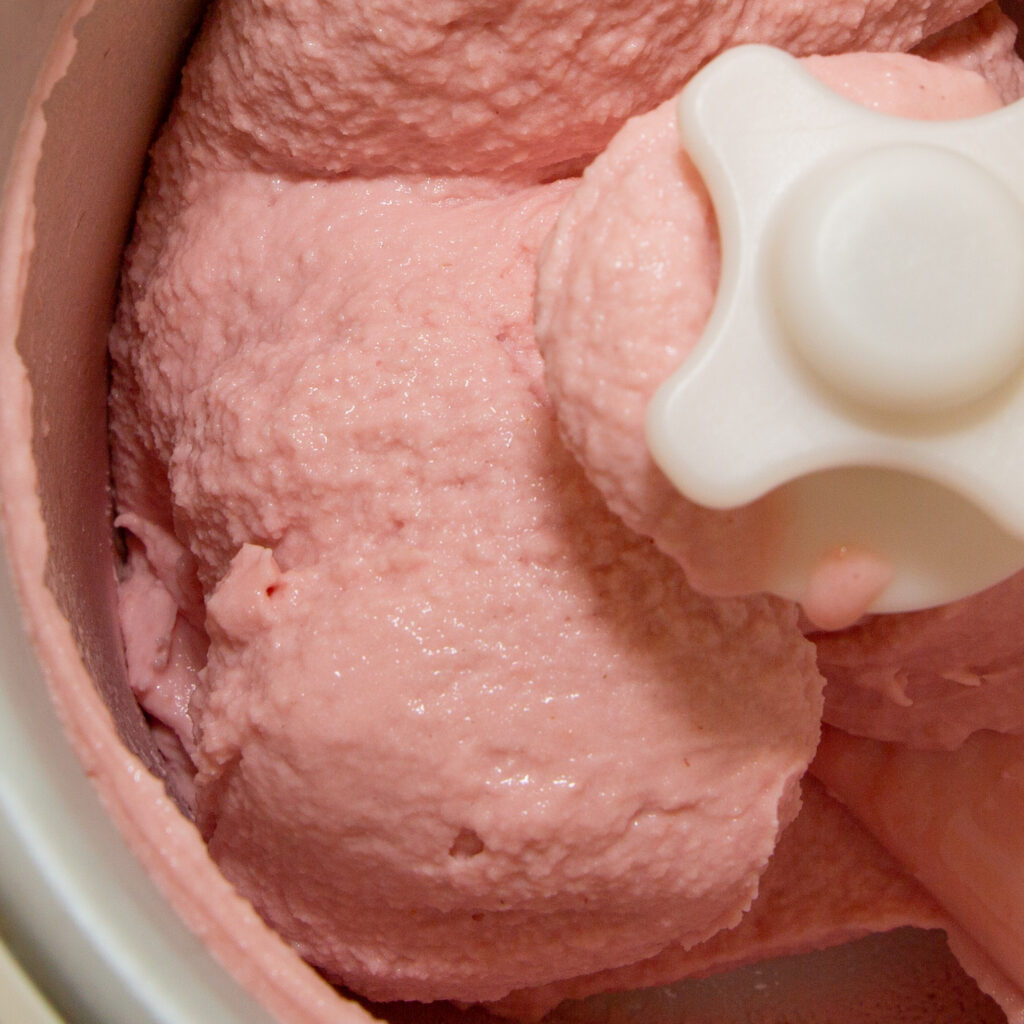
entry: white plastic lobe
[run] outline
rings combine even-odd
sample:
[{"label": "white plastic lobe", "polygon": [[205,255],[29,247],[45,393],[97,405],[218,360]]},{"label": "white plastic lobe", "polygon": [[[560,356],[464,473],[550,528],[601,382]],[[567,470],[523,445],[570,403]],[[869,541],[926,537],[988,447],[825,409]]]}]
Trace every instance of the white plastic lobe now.
[{"label": "white plastic lobe", "polygon": [[830,91],[782,51],[756,45],[728,51],[696,76],[678,101],[681,141],[705,180],[717,215],[723,257],[719,295],[705,334],[684,365],[659,389],[648,410],[648,442],[654,459],[678,489],[693,501],[714,508],[734,508],[783,487],[792,515],[776,572],[764,588],[802,602],[826,565],[851,552],[860,573],[867,564],[890,566],[889,579],[876,574],[861,611],[898,611],[938,604],[975,592],[1024,566],[1024,108],[1024,101],[979,118],[942,122],[908,120],[868,110]]}]

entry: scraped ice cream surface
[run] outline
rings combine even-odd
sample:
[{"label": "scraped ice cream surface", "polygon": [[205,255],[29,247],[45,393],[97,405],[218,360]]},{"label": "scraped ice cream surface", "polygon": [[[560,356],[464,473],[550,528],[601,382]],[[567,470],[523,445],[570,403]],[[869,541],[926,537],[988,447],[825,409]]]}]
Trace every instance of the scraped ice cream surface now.
[{"label": "scraped ice cream surface", "polygon": [[[726,515],[687,503],[655,469],[642,439],[645,404],[700,337],[716,293],[719,257],[714,214],[698,173],[680,148],[670,101],[702,64],[729,46],[758,41],[789,49],[824,83],[860,103],[899,116],[954,119],[988,112],[1024,93],[1013,26],[996,7],[967,2],[789,3],[327,3],[216,3],[185,69],[180,96],[157,143],[126,262],[112,345],[111,440],[119,526],[125,546],[119,597],[130,679],[167,761],[168,784],[226,876],[276,930],[328,978],[371,999],[487,1003],[493,1013],[535,1020],[567,998],[660,985],[904,926],[946,930],[954,953],[1011,1019],[1024,1019],[1021,924],[982,881],[973,898],[957,880],[957,844],[921,815],[918,844],[893,840],[916,801],[933,804],[949,771],[1024,765],[1019,577],[950,607],[867,619],[846,630],[809,632],[797,606],[744,588],[773,537],[772,499]],[[854,764],[859,743],[924,765],[897,802]],[[999,755],[970,754],[991,739]]]}]

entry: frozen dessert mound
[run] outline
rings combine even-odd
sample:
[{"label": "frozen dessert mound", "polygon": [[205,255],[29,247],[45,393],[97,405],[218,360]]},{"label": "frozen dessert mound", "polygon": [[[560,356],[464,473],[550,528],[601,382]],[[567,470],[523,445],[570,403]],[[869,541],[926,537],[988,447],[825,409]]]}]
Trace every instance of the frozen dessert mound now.
[{"label": "frozen dessert mound", "polygon": [[749,42],[772,43],[799,55],[859,50],[907,50],[980,10],[979,0],[838,0],[827,8],[770,0],[709,4],[703,0],[631,0],[627,3],[581,4],[575,0],[452,0],[413,5],[399,0],[356,0],[346,3],[294,0],[272,4],[237,0],[215,4],[185,73],[180,111],[187,111],[190,135],[221,163],[300,175],[407,173],[488,175],[538,181],[582,164],[602,150],[619,125],[676,92],[698,68],[727,47]]},{"label": "frozen dessert mound", "polygon": [[[682,498],[652,461],[644,436],[645,407],[659,385],[683,362],[704,331],[715,298],[719,261],[714,212],[696,169],[680,149],[673,103],[630,121],[585,174],[542,253],[538,283],[537,338],[546,364],[546,380],[566,443],[615,512],[684,567],[691,585],[712,595],[757,591],[774,554],[786,512],[784,497],[775,492],[744,508],[721,511],[704,508]],[[847,632],[814,634],[826,686],[826,720],[864,734],[921,745],[954,746],[977,728],[1021,731],[1024,713],[1017,683],[1022,647],[1014,627],[1020,581],[1010,581],[967,601],[915,614],[880,616]],[[926,118],[969,116],[996,109],[1002,102],[992,86],[976,73],[906,55],[849,55],[806,60],[806,66],[827,84],[862,104],[896,115]],[[1004,52],[999,61],[1019,66],[1019,59]]]},{"label": "frozen dessert mound", "polygon": [[[124,621],[130,643],[175,636],[188,616],[187,560],[165,550],[170,522],[205,594],[206,661],[194,669],[182,744],[195,761],[195,817],[219,866],[268,921],[325,973],[374,998],[479,1000],[652,956],[669,942],[691,944],[737,922],[750,903],[781,829],[798,810],[798,783],[817,745],[822,683],[792,607],[762,598],[715,603],[690,592],[679,568],[610,513],[558,438],[530,328],[534,257],[568,188],[561,184],[516,191],[460,181],[357,180],[285,182],[263,175],[216,172],[165,227],[166,244],[114,332],[112,414],[122,524],[147,555],[129,566],[170,594],[159,629]],[[167,493],[171,504],[148,529],[133,509],[154,509]],[[120,450],[145,435],[145,449]],[[142,650],[134,663],[161,661]]]},{"label": "frozen dessert mound", "polygon": [[[554,177],[599,153],[626,119],[667,98],[711,55],[736,42],[774,42],[798,52],[953,45],[938,35],[978,3],[846,3],[796,18],[791,4],[709,5],[684,1],[592,6],[563,3],[223,3],[213,5],[154,159],[126,264],[112,347],[111,452],[125,552],[120,607],[133,686],[173,767],[172,786],[226,876],[297,951],[327,976],[375,1000],[509,1001],[526,1013],[557,995],[697,973],[903,923],[945,921],[914,887],[885,901],[782,912],[806,824],[838,812],[815,789],[800,827],[800,784],[818,744],[824,683],[795,607],[770,597],[721,596],[772,547],[776,511],[765,505],[716,519],[691,508],[671,510],[627,430],[600,438],[602,413],[632,416],[663,365],[684,357],[714,296],[717,241],[699,180],[667,135],[667,107],[631,121],[582,180]],[[644,321],[676,316],[670,354],[614,355],[618,395],[593,378],[577,432],[568,395],[582,356],[539,354],[532,324],[538,252],[565,207],[541,274],[541,341],[557,315],[543,301],[569,284],[566,232],[608,172],[636,182],[620,206],[627,219],[647,216],[645,241],[612,278],[594,264],[568,289],[644,300]],[[878,105],[929,102],[966,113],[998,106],[999,96],[978,75],[900,56],[815,59],[818,73],[847,88],[878,75]],[[977,54],[1004,22],[978,30]],[[627,173],[616,162],[624,152],[644,158]]]}]

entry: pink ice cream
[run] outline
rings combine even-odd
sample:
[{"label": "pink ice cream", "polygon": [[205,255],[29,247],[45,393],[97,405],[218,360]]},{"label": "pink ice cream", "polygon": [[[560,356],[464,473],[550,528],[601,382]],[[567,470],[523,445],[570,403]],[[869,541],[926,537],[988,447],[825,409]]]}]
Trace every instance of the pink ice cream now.
[{"label": "pink ice cream", "polygon": [[[797,785],[817,745],[821,682],[791,608],[762,598],[715,604],[690,592],[679,569],[611,515],[557,438],[528,329],[534,253],[566,189],[560,185],[514,191],[466,181],[354,180],[286,183],[258,174],[216,175],[173,226],[188,242],[154,273],[114,338],[113,429],[160,438],[148,457],[166,461],[167,478],[142,473],[116,452],[122,508],[153,509],[169,484],[177,533],[189,555],[166,556],[167,537],[124,512],[117,523],[135,533],[124,611],[132,663],[167,664],[185,682],[188,657],[207,656],[192,696],[179,691],[170,714],[148,703],[171,726],[187,702],[194,730],[182,729],[183,746],[196,763],[196,818],[224,872],[311,961],[372,997],[477,1000],[650,956],[671,940],[691,944],[737,922],[798,799]],[[204,589],[208,652],[194,640],[191,567]],[[137,603],[136,576],[169,596],[157,621],[152,600]],[[280,259],[305,266],[301,279],[266,280]],[[171,344],[131,348],[135,329]],[[137,650],[157,624],[156,651]],[[155,682],[141,698],[167,696]]]},{"label": "pink ice cream", "polygon": [[[939,676],[956,662],[949,633],[924,623],[879,667],[856,651],[857,634],[807,639],[796,606],[766,596],[734,596],[774,537],[771,502],[725,518],[679,502],[651,467],[637,432],[646,397],[697,338],[715,292],[718,246],[703,186],[675,143],[666,102],[704,61],[735,42],[768,41],[800,53],[920,48],[943,63],[893,53],[810,59],[815,74],[859,101],[911,116],[965,116],[994,108],[1024,90],[1008,21],[976,3],[844,3],[802,19],[786,4],[634,3],[620,9],[561,3],[280,5],[273,9],[238,1],[218,3],[198,42],[153,163],[128,256],[112,345],[111,442],[125,565],[119,590],[130,677],[169,763],[175,796],[197,823],[218,866],[268,923],[325,975],[373,999],[487,1001],[496,1012],[534,1018],[565,997],[652,984],[830,944],[905,924],[956,930],[947,913],[814,783],[800,784],[817,748],[824,701],[870,734],[891,714],[862,709],[912,662]],[[616,325],[628,302],[676,325],[671,339],[648,333],[635,360]],[[978,727],[1019,727],[1002,701],[976,700],[946,740]],[[894,714],[902,738],[920,739],[935,724],[925,716]],[[632,254],[613,269],[593,258],[614,243]],[[989,666],[1015,658],[980,643]]]},{"label": "pink ice cream", "polygon": [[[786,508],[775,493],[745,508],[717,511],[684,500],[653,463],[644,438],[645,409],[657,386],[683,361],[705,330],[717,287],[718,243],[711,203],[693,165],[680,155],[671,103],[627,125],[590,169],[563,213],[540,264],[537,337],[546,362],[546,379],[566,441],[614,511],[683,566],[693,587],[717,595],[756,591],[778,546]],[[953,605],[912,614],[880,616],[844,632],[815,634],[820,666],[828,682],[826,720],[858,733],[923,745],[954,746],[980,727],[1020,732],[1024,718],[1019,677],[1022,648],[1014,630],[1021,579],[1010,579],[989,591]],[[941,64],[901,55],[812,58],[806,64],[822,80],[867,106],[901,116],[953,118],[992,111],[1002,102],[999,89],[1015,82],[1011,96],[1024,90],[1004,25],[984,12],[993,32],[969,60],[945,40],[928,44],[933,53],[957,59]],[[817,602],[818,621],[833,614],[826,601]],[[646,311],[642,330],[634,324],[637,309]],[[973,63],[986,77],[960,68]]]},{"label": "pink ice cream", "polygon": [[179,111],[189,118],[188,138],[207,142],[221,164],[316,177],[351,172],[376,176],[382,173],[475,174],[543,181],[596,155],[624,120],[671,96],[707,59],[729,46],[752,42],[772,43],[799,55],[857,50],[907,50],[984,7],[978,0],[838,0],[825,11],[769,0],[709,5],[701,0],[635,0],[620,4],[580,4],[573,0],[448,0],[422,5],[390,0],[340,4],[288,0],[275,6],[243,2],[217,4],[187,69]]},{"label": "pink ice cream", "polygon": [[697,945],[671,944],[654,957],[605,972],[514,993],[489,1008],[496,1013],[526,1020],[537,1019],[566,998],[580,998],[596,992],[632,991],[670,983],[681,978],[701,977],[731,968],[817,948],[825,948],[875,932],[911,925],[925,929],[950,928],[949,918],[920,885],[902,873],[893,858],[811,777],[804,782],[802,811],[782,837],[761,882],[758,898],[738,926]]}]

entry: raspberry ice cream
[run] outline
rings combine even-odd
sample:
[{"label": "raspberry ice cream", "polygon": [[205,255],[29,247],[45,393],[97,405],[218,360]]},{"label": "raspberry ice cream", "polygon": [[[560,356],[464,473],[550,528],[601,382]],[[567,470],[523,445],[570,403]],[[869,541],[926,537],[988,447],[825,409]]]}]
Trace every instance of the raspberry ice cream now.
[{"label": "raspberry ice cream", "polygon": [[[772,42],[798,54],[921,48],[943,63],[893,53],[811,58],[809,68],[859,102],[915,117],[968,117],[1016,97],[1024,84],[1007,20],[976,3],[841,3],[824,17],[796,17],[788,5],[634,4],[620,10],[565,4],[322,5],[218,3],[197,44],[154,159],[126,263],[112,346],[111,431],[119,526],[126,542],[120,608],[132,683],[169,763],[174,787],[224,874],[282,936],[327,977],[374,999],[485,1001],[500,1013],[534,1017],[565,997],[647,985],[827,945],[902,925],[955,929],[944,911],[812,781],[801,813],[801,787],[831,705],[870,734],[889,714],[861,708],[905,669],[895,656],[876,669],[851,634],[807,638],[794,604],[746,592],[774,538],[771,501],[726,517],[681,502],[649,464],[638,428],[650,391],[696,340],[716,290],[717,241],[706,193],[676,142],[667,101],[706,60],[736,42]],[[925,626],[895,650],[959,682],[950,634]],[[625,351],[616,319],[639,304],[652,324],[673,322],[673,338],[645,336],[642,353]],[[978,699],[947,741],[980,727],[1018,728],[1004,701]],[[587,259],[626,247],[614,269]],[[839,892],[839,864],[859,881]],[[994,666],[1016,654],[984,648]]]},{"label": "raspberry ice cream", "polygon": [[[206,590],[207,659],[190,705],[197,820],[224,871],[315,964],[374,997],[477,1000],[650,956],[672,939],[690,944],[737,922],[797,801],[797,784],[817,745],[821,681],[792,609],[762,598],[715,604],[690,592],[679,568],[611,516],[557,438],[528,338],[533,255],[565,189],[557,185],[512,194],[467,182],[348,181],[286,184],[260,175],[232,175],[189,206],[175,226],[191,243],[146,284],[169,297],[187,290],[186,305],[136,302],[132,311],[151,335],[175,339],[166,350],[128,350],[120,334],[111,347],[176,422],[164,443],[176,523]],[[304,264],[303,278],[267,287],[265,258],[242,260],[257,210],[262,224],[256,251]],[[153,507],[153,481],[118,462],[122,507]],[[132,394],[130,429],[164,433],[169,424]],[[113,387],[115,431],[129,394],[119,373]],[[189,619],[185,609],[169,632],[175,649]],[[242,233],[230,231],[220,211],[227,202]],[[251,315],[241,320],[238,296],[253,295]],[[168,594],[188,593],[165,569]],[[126,614],[126,635],[144,636]],[[180,604],[166,602],[168,627]]]},{"label": "raspberry ice cream", "polygon": [[977,0],[931,0],[909,4],[893,0],[839,0],[826,10],[799,10],[779,0],[712,5],[693,0],[635,0],[627,4],[582,5],[572,0],[452,0],[413,7],[395,0],[339,4],[290,1],[273,6],[241,2],[216,5],[186,71],[179,111],[190,120],[189,137],[207,142],[221,163],[289,174],[468,173],[539,181],[597,155],[623,121],[673,94],[710,57],[728,47],[751,42],[772,43],[799,55],[857,50],[907,50],[980,10]]}]

